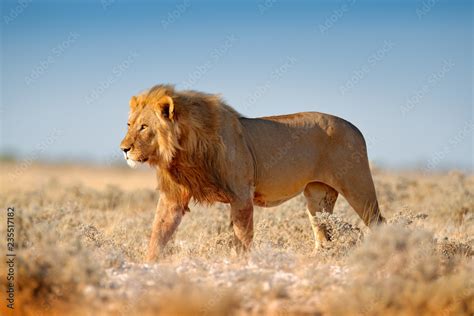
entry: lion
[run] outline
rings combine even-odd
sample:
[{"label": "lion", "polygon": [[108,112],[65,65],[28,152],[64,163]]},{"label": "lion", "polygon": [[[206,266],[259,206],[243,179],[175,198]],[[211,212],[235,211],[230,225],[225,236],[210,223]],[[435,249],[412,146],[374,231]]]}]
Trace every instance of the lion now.
[{"label": "lion", "polygon": [[312,220],[317,212],[332,212],[338,195],[343,195],[365,224],[370,227],[385,221],[379,209],[376,193],[369,165],[365,140],[360,131],[353,125],[344,119],[324,113],[309,112],[254,118],[244,117],[223,101],[220,96],[193,91],[178,91],[171,85],[157,85],[131,99],[127,133],[120,146],[129,165],[133,167],[140,163],[147,163],[157,170],[159,198],[146,257],[147,261],[155,261],[177,228],[186,212],[191,199],[199,203],[211,204],[217,202],[230,204],[231,221],[239,250],[247,251],[250,247],[253,237],[253,206],[270,207],[278,205],[302,193],[307,200],[307,210],[314,235],[316,249],[320,249],[323,242],[328,240],[326,229]]}]

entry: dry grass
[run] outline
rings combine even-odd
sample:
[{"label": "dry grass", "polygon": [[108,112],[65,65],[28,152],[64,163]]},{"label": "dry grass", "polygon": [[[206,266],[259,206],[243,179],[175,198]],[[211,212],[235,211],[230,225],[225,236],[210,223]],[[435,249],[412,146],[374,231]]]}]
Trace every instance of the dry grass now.
[{"label": "dry grass", "polygon": [[[229,228],[229,213],[226,206],[217,204],[209,208],[195,206],[185,217],[165,255],[158,263],[151,265],[142,264],[157,198],[153,171],[69,166],[31,166],[21,169],[16,165],[3,163],[0,167],[2,174],[0,200],[3,206],[14,206],[18,246],[16,312],[20,315],[108,315],[159,314],[164,315],[229,314],[414,315],[474,315],[473,249],[474,245],[474,176],[457,172],[434,174],[375,172],[375,180],[382,211],[390,224],[369,233],[343,198],[338,200],[334,215],[322,214],[314,219],[329,226],[332,241],[321,251],[314,254],[311,229],[305,210],[304,200],[301,196],[273,209],[256,209],[254,247],[247,257],[237,256],[232,246],[232,232]],[[5,290],[5,268],[1,267],[0,292]],[[5,235],[5,225],[1,225],[0,232]],[[7,312],[2,302],[1,313]]]}]

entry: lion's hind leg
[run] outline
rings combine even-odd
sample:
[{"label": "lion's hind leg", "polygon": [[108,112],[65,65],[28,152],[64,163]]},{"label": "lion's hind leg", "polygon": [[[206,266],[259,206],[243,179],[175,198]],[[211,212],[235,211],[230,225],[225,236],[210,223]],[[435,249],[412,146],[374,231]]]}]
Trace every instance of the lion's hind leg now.
[{"label": "lion's hind leg", "polygon": [[368,163],[367,161],[357,166],[354,170],[354,172],[348,173],[347,176],[342,179],[340,192],[368,227],[386,222],[380,211],[377,199],[376,192]]},{"label": "lion's hind leg", "polygon": [[312,182],[307,184],[304,190],[304,195],[307,201],[307,210],[314,235],[315,241],[315,249],[321,248],[324,242],[328,241],[327,227],[322,224],[317,224],[314,219],[316,212],[327,212],[332,213],[338,196],[338,192],[328,185],[318,182]]}]

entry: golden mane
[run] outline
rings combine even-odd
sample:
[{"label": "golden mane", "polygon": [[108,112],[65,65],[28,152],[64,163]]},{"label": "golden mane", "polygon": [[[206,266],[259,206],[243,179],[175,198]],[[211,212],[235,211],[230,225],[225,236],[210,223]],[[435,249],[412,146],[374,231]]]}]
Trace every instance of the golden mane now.
[{"label": "golden mane", "polygon": [[192,196],[196,201],[208,203],[215,201],[231,201],[234,194],[226,180],[226,161],[224,144],[219,133],[222,124],[232,124],[240,129],[239,119],[241,115],[229,106],[217,95],[207,94],[194,91],[176,91],[172,85],[157,85],[145,93],[143,101],[147,104],[155,103],[165,96],[171,97],[174,103],[173,123],[180,136],[175,138],[168,137],[160,142],[159,146],[167,147],[173,154],[170,163],[166,164],[158,162],[157,166],[160,170],[158,177],[159,189],[175,199],[182,200],[188,196]]}]

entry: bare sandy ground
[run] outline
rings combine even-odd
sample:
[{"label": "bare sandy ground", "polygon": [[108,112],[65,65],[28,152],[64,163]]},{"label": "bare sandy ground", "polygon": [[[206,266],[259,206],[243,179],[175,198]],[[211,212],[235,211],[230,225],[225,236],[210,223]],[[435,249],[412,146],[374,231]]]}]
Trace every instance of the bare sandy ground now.
[{"label": "bare sandy ground", "polygon": [[[154,172],[148,168],[133,170],[125,168],[64,165],[46,165],[1,163],[0,200],[3,208],[15,207],[15,232],[17,245],[15,309],[17,315],[143,315],[147,314],[180,315],[209,314],[216,315],[239,314],[386,315],[472,315],[474,311],[473,249],[474,241],[474,176],[455,171],[433,174],[374,170],[374,177],[382,211],[390,223],[370,233],[343,198],[339,198],[333,215],[322,214],[315,219],[330,227],[332,240],[320,251],[314,252],[310,225],[305,209],[304,199],[300,196],[278,207],[267,209],[257,208],[255,214],[255,237],[252,251],[246,256],[237,255],[233,246],[233,235],[229,225],[229,213],[226,205],[218,204],[208,207],[194,205],[186,216],[162,258],[154,264],[144,264],[143,260],[158,195],[154,189],[156,185]],[[6,267],[1,266],[1,293],[6,291]],[[0,226],[2,236],[6,235],[6,224]],[[2,302],[2,315],[10,312]],[[2,223],[6,223],[6,214],[2,212]]]}]

